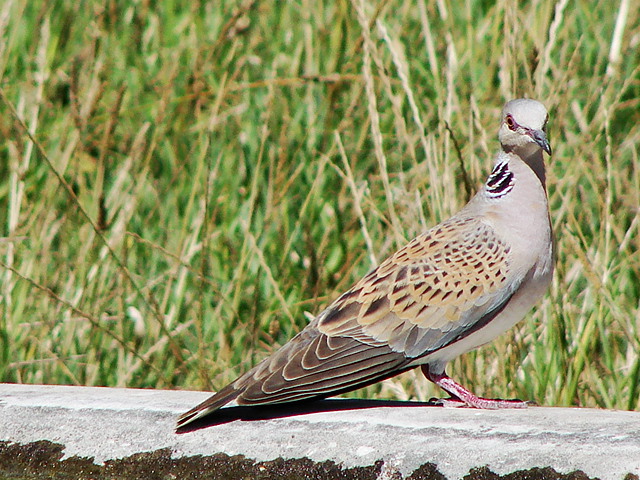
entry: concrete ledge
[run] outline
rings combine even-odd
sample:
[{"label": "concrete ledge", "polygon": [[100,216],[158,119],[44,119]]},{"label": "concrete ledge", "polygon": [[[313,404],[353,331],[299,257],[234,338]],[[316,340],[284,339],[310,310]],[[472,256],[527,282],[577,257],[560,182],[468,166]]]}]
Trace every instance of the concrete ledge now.
[{"label": "concrete ledge", "polygon": [[[302,478],[313,472],[309,478],[414,479],[422,478],[459,479],[472,472],[468,478],[492,478],[524,470],[526,474],[508,478],[566,478],[637,479],[640,474],[640,412],[534,407],[523,410],[485,411],[431,407],[409,402],[327,400],[310,404],[292,413],[290,409],[257,410],[239,406],[225,409],[205,427],[178,435],[174,432],[176,416],[206,398],[209,394],[201,392],[0,384],[0,478],[11,465],[11,458],[27,460],[26,469],[35,468],[29,458],[47,446],[51,447],[53,461],[60,457],[67,462],[62,469],[82,462],[85,474],[96,465],[108,465],[112,475],[119,459],[147,459],[159,469],[161,464],[174,474],[179,471],[183,478],[197,478],[187,473],[186,460],[201,478],[278,478]],[[59,445],[36,443],[44,439]],[[230,469],[225,475],[220,473],[226,466]],[[101,478],[95,470],[91,477]],[[285,470],[294,476],[283,476]]]}]

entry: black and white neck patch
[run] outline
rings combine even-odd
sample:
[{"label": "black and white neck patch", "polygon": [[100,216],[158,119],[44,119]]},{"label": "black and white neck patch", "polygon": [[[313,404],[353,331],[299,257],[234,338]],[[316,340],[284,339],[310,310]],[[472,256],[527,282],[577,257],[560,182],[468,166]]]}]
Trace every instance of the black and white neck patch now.
[{"label": "black and white neck patch", "polygon": [[503,196],[513,189],[514,183],[514,174],[509,168],[508,162],[503,162],[496,164],[493,170],[489,176],[486,183],[486,193],[491,198],[497,198]]}]

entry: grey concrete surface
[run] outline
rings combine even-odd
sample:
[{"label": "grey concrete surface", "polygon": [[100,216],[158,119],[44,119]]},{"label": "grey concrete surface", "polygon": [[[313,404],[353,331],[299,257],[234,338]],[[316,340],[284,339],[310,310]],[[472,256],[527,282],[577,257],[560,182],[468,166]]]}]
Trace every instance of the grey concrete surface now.
[{"label": "grey concrete surface", "polygon": [[581,470],[591,477],[620,480],[630,473],[640,476],[640,412],[609,411],[592,409],[532,407],[522,410],[484,411],[423,406],[409,403],[364,402],[333,400],[318,402],[303,412],[287,416],[288,410],[263,412],[264,420],[252,420],[255,410],[236,407],[222,412],[213,425],[178,435],[174,430],[176,416],[206,398],[209,394],[201,392],[0,384],[0,440],[24,444],[44,439],[65,445],[65,456],[93,457],[96,463],[168,447],[175,457],[221,453],[240,454],[257,461],[307,457],[316,461],[332,460],[347,467],[372,465],[378,460],[385,461],[384,476],[399,471],[404,477],[426,462],[433,462],[449,480],[461,478],[473,468],[485,466],[502,475],[518,470],[549,466],[562,473]]}]

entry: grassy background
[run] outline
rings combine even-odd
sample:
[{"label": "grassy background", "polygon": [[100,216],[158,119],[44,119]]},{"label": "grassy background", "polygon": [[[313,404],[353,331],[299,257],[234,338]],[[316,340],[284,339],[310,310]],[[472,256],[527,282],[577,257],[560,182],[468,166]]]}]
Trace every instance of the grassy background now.
[{"label": "grassy background", "polygon": [[[458,210],[491,169],[501,105],[522,94],[542,100],[550,111],[550,136],[554,151],[548,174],[551,215],[557,238],[557,272],[550,292],[526,320],[488,346],[457,359],[447,371],[482,395],[533,399],[542,404],[638,409],[640,374],[640,158],[640,12],[637,2],[546,1],[308,1],[162,2],[134,1],[85,2],[5,0],[0,6],[0,381],[166,388],[218,389],[274,350],[369,269],[416,234]],[[413,371],[353,395],[421,399],[442,394]]]}]

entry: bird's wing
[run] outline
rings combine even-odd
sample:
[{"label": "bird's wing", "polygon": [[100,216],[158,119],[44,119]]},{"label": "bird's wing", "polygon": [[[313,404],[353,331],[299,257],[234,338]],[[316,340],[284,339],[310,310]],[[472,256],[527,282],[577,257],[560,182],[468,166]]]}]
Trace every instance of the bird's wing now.
[{"label": "bird's wing", "polygon": [[275,403],[327,396],[377,382],[407,369],[412,361],[455,342],[485,324],[506,304],[517,287],[517,283],[509,280],[508,246],[494,233],[490,226],[474,219],[454,217],[415,239],[370,273],[334,302],[307,327],[283,347],[233,383],[239,404]]},{"label": "bird's wing", "polygon": [[428,354],[459,340],[488,322],[508,301],[522,282],[509,269],[509,247],[489,225],[476,217],[454,217],[416,238],[371,272],[338,299],[317,318],[317,329],[329,337],[348,337],[366,343],[387,345],[394,351],[413,358]]}]

